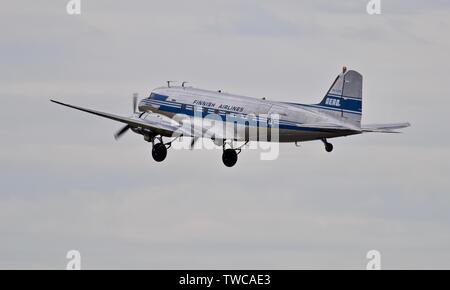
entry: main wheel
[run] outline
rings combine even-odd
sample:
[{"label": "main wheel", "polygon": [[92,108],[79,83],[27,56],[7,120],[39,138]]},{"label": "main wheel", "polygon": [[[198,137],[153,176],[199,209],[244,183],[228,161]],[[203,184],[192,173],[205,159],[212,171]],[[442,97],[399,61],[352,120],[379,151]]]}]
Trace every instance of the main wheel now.
[{"label": "main wheel", "polygon": [[238,157],[236,151],[233,149],[227,149],[223,151],[222,160],[225,166],[230,167],[234,166],[236,164]]},{"label": "main wheel", "polygon": [[330,143],[326,143],[325,146],[325,150],[328,152],[332,152],[333,150],[333,145]]},{"label": "main wheel", "polygon": [[162,143],[155,143],[152,149],[152,156],[155,161],[160,162],[161,162],[166,158],[167,154],[167,150],[166,146]]}]

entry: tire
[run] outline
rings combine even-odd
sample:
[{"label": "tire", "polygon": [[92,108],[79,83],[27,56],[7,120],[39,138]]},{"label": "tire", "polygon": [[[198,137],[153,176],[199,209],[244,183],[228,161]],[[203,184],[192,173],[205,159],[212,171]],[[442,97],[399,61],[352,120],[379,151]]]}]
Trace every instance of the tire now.
[{"label": "tire", "polygon": [[330,143],[326,143],[325,146],[325,150],[328,152],[332,152],[333,150],[333,145]]},{"label": "tire", "polygon": [[161,143],[157,143],[153,146],[152,151],[152,155],[153,159],[157,162],[161,162],[166,159],[167,153],[167,149],[165,145]]},{"label": "tire", "polygon": [[235,150],[231,149],[227,149],[223,151],[222,160],[225,166],[229,167],[233,167],[236,163],[238,158],[238,156]]}]

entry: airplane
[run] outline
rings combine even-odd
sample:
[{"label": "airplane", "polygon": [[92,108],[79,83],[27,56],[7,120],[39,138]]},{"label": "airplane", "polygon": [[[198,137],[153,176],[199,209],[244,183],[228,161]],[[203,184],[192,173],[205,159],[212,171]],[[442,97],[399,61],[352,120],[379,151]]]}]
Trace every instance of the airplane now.
[{"label": "airplane", "polygon": [[[225,166],[230,167],[235,165],[242,148],[249,142],[263,142],[296,143],[321,139],[327,152],[331,152],[334,148],[328,139],[371,132],[386,133],[401,133],[395,130],[411,126],[409,122],[401,123],[362,125],[362,76],[359,72],[343,67],[342,71],[336,78],[320,103],[314,104],[304,104],[293,102],[285,102],[242,96],[223,92],[200,89],[187,86],[185,82],[177,86],[172,86],[169,80],[166,86],[154,89],[149,96],[137,103],[137,93],[133,97],[133,116],[126,117],[71,105],[52,99],[51,102],[126,124],[114,135],[116,140],[129,130],[141,135],[152,144],[152,156],[155,161],[162,162],[167,157],[167,151],[175,140],[184,137],[192,138],[191,148],[199,138],[208,138],[223,149],[222,160]],[[220,126],[195,126],[206,120],[213,120]],[[269,136],[260,136],[264,128]],[[165,143],[164,138],[173,138]],[[241,141],[243,145],[237,146]]]}]

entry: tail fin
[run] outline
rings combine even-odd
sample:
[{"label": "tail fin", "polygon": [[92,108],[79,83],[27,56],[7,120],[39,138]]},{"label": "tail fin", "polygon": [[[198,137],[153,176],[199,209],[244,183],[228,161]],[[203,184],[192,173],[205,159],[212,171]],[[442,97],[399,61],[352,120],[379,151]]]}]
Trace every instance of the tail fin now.
[{"label": "tail fin", "polygon": [[362,105],[362,75],[354,70],[348,70],[344,67],[343,71],[336,79],[322,101],[314,106],[322,112],[330,115],[354,126],[361,127]]}]

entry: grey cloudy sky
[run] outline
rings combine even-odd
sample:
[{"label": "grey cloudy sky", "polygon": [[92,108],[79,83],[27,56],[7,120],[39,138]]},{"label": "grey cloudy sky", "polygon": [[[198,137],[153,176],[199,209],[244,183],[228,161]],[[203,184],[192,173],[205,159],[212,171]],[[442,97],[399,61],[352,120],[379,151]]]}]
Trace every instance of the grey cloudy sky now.
[{"label": "grey cloudy sky", "polygon": [[[72,248],[81,251],[83,268],[365,268],[367,250],[374,249],[381,251],[383,268],[450,268],[450,156],[449,152],[450,58],[450,1],[382,0],[382,15],[370,16],[366,13],[366,0],[321,1],[140,1],[82,0],[82,15],[67,16],[64,0],[32,1],[1,1],[0,18],[0,177],[0,268],[65,268],[65,253]],[[364,123],[409,121],[414,125],[398,135],[364,135],[334,140],[335,151],[328,155],[320,142],[305,143],[301,148],[282,144],[280,157],[274,161],[259,161],[259,151],[243,151],[236,167],[230,169],[222,166],[220,150],[170,151],[165,163],[157,164],[151,158],[149,145],[139,135],[129,134],[116,143],[112,137],[120,124],[56,106],[48,101],[50,97],[127,116],[131,111],[131,94],[136,91],[144,96],[167,80],[189,80],[193,86],[279,100],[314,103],[321,99],[343,64],[364,74]]]}]

